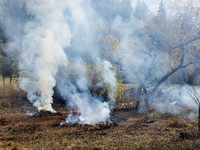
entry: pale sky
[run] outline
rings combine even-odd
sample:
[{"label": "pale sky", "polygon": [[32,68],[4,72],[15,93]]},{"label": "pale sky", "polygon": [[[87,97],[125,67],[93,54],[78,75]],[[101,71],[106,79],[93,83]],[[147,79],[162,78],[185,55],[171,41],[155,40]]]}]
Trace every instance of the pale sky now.
[{"label": "pale sky", "polygon": [[[141,0],[142,3],[144,1],[147,5],[150,11],[155,12],[159,11],[158,10],[158,7],[161,0]],[[132,4],[134,8],[138,0],[132,0]],[[162,0],[163,2],[167,0]]]}]

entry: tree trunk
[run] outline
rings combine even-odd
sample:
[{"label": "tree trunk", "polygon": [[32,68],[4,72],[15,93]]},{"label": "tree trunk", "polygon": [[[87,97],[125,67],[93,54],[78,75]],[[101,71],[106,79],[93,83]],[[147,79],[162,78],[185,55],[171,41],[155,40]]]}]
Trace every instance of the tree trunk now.
[{"label": "tree trunk", "polygon": [[140,106],[140,96],[142,88],[141,84],[140,84],[137,91],[136,98],[136,109],[139,110]]},{"label": "tree trunk", "polygon": [[185,71],[183,69],[183,74],[184,84],[186,82]]},{"label": "tree trunk", "polygon": [[200,135],[200,104],[199,106],[198,119],[198,123],[199,133]]},{"label": "tree trunk", "polygon": [[10,73],[10,86],[12,83],[12,73]]},{"label": "tree trunk", "polygon": [[192,64],[194,63],[190,63],[188,64],[183,66],[181,63],[177,68],[172,70],[172,71],[168,73],[156,84],[151,93],[148,100],[149,100],[149,105],[151,106],[153,103],[153,99],[154,95],[159,87],[161,86],[159,85],[163,85],[161,84],[167,80],[165,79],[167,79],[173,74],[179,70],[187,67]]},{"label": "tree trunk", "polygon": [[143,89],[146,96],[145,107],[149,108],[147,107],[149,107],[149,103],[148,102],[149,96],[144,83],[141,83],[138,88],[136,96],[136,109],[139,109],[140,107],[140,97],[142,90]]},{"label": "tree trunk", "polygon": [[3,84],[5,87],[5,77],[4,73],[2,74],[3,80]]}]

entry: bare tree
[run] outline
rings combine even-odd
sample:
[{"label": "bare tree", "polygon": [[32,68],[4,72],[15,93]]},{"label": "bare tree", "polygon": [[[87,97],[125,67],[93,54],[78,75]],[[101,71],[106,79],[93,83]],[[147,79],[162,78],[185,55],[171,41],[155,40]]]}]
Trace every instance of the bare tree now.
[{"label": "bare tree", "polygon": [[199,134],[200,132],[200,96],[196,89],[192,86],[186,85],[184,85],[185,88],[191,97],[197,105],[199,110],[198,111],[198,122]]},{"label": "bare tree", "polygon": [[[200,55],[199,42],[200,44],[200,29],[198,25],[199,23],[199,13],[196,12],[200,11],[196,9],[196,5],[192,5],[190,0],[186,3],[179,2],[179,3],[174,2],[167,5],[167,9],[172,11],[174,13],[169,15],[164,22],[160,21],[160,17],[156,16],[149,19],[146,24],[142,30],[148,38],[148,42],[143,42],[153,46],[161,53],[166,53],[166,57],[169,61],[164,61],[167,67],[161,67],[160,69],[161,73],[158,79],[155,75],[155,71],[150,64],[150,67],[145,69],[147,74],[140,84],[137,96],[138,98],[140,95],[140,89],[143,89],[145,91],[145,87],[149,81],[152,77],[155,81],[157,81],[151,91],[145,92],[147,101],[146,106],[151,106],[153,103],[153,98],[156,92],[163,83],[167,80],[171,78],[181,70],[190,70],[190,72],[196,68],[198,68]],[[139,78],[144,74],[141,72],[137,72]],[[158,58],[154,58],[159,61],[157,63],[158,65],[160,63]],[[186,9],[183,12],[181,8]],[[145,40],[144,36],[141,37]]]}]

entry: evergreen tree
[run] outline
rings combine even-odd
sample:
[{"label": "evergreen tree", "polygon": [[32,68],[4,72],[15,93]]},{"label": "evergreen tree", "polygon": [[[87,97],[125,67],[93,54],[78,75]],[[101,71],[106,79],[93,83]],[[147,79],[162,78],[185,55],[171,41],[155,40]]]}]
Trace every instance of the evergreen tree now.
[{"label": "evergreen tree", "polygon": [[148,6],[147,6],[145,2],[142,2],[139,0],[138,1],[136,5],[134,13],[134,17],[138,19],[139,20],[145,20],[146,19],[149,12]]},{"label": "evergreen tree", "polygon": [[159,5],[158,12],[157,11],[158,16],[159,16],[163,19],[165,20],[166,18],[166,13],[163,2],[161,1]]},{"label": "evergreen tree", "polygon": [[90,1],[91,5],[94,9],[99,15],[100,16],[108,22],[112,22],[113,19],[115,19],[119,12],[119,5],[120,1],[118,0],[92,0]]},{"label": "evergreen tree", "polygon": [[133,9],[131,5],[131,1],[129,0],[121,0],[121,2],[119,4],[119,15],[125,20],[127,20],[131,18],[131,16]]}]

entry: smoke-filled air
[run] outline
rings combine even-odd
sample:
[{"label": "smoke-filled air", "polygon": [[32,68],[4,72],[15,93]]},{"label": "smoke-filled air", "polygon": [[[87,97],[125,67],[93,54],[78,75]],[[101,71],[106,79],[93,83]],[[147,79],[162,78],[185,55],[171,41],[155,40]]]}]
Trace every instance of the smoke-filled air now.
[{"label": "smoke-filled air", "polygon": [[[96,38],[99,28],[95,28],[95,21],[93,19],[98,16],[88,1],[80,0],[75,1],[71,0],[66,1],[62,0],[57,1],[51,0],[49,1],[32,0],[28,1],[18,1],[11,3],[7,1],[1,1],[9,6],[5,8],[2,8],[2,12],[5,12],[1,19],[5,30],[15,30],[11,33],[5,32],[6,36],[11,39],[7,46],[14,45],[20,49],[19,53],[19,68],[20,88],[26,92],[27,92],[27,98],[39,111],[42,110],[56,112],[52,107],[54,91],[53,89],[55,86],[62,97],[71,108],[81,112],[80,121],[83,123],[96,123],[106,121],[110,116],[110,107],[114,106],[115,100],[114,93],[115,93],[117,86],[116,74],[111,63],[101,56],[101,52]],[[90,91],[97,87],[110,86],[108,101],[110,102],[105,102],[102,96],[94,94],[92,95]],[[92,79],[96,72],[102,76],[95,84],[91,82],[97,80]],[[93,64],[95,71],[93,75],[89,75],[90,64]],[[72,119],[66,121],[74,122]]]},{"label": "smoke-filled air", "polygon": [[2,126],[0,132],[0,149],[22,149],[31,147],[30,149],[165,149],[199,149],[200,125],[200,22],[200,0],[147,0],[121,0],[0,0],[0,122]]}]

